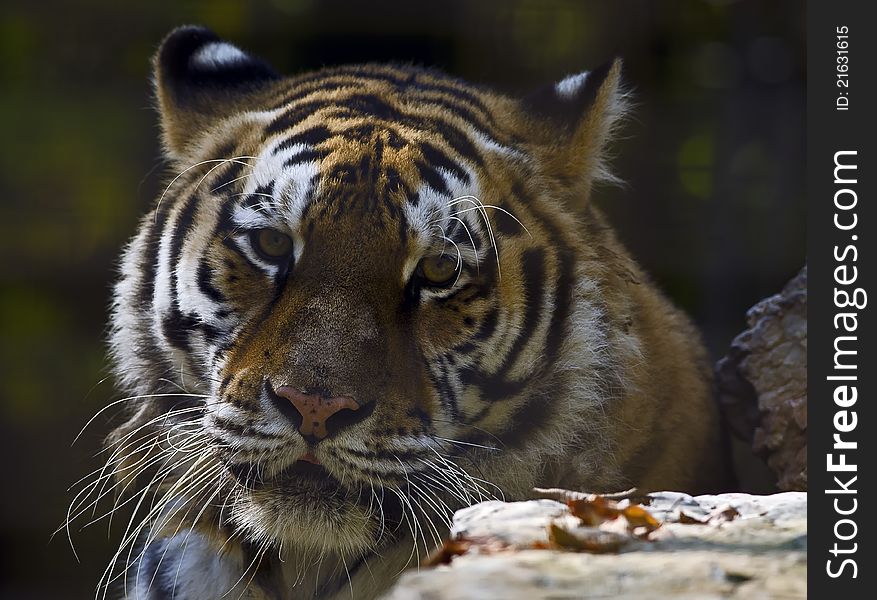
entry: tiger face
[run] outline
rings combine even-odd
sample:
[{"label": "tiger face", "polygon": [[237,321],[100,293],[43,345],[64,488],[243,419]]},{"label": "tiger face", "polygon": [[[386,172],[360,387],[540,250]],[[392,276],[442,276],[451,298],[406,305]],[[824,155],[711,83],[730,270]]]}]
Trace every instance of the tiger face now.
[{"label": "tiger face", "polygon": [[232,541],[359,557],[405,535],[426,546],[438,539],[453,509],[496,495],[522,496],[534,485],[572,484],[597,489],[644,481],[626,459],[643,454],[643,444],[630,442],[630,432],[643,429],[629,403],[642,401],[658,412],[669,408],[636,395],[651,382],[665,386],[670,394],[696,397],[685,410],[705,411],[703,375],[685,366],[666,368],[667,353],[697,354],[698,342],[686,321],[647,285],[588,200],[593,182],[610,177],[603,164],[603,147],[624,108],[618,61],[515,100],[439,73],[406,66],[367,65],[332,68],[291,78],[279,77],[270,67],[203,29],[188,27],[172,32],[155,58],[155,79],[165,150],[175,174],[125,253],[115,296],[111,344],[119,381],[138,399],[129,419],[110,437],[112,467],[121,481],[146,479],[145,492],[160,497],[136,533],[149,532],[146,542],[194,528],[223,546]]}]

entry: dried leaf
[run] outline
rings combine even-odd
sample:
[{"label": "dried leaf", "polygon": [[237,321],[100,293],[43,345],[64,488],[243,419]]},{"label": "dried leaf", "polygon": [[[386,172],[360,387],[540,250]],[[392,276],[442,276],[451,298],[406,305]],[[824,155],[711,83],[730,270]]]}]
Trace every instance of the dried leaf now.
[{"label": "dried leaf", "polygon": [[739,510],[730,505],[723,505],[725,506],[720,506],[713,510],[708,516],[707,521],[710,525],[719,525],[733,520],[740,516]]},{"label": "dried leaf", "polygon": [[560,549],[574,550],[601,554],[618,552],[621,548],[629,542],[629,538],[618,534],[597,529],[587,530],[580,529],[571,531],[552,523],[549,526],[549,538],[552,544]]},{"label": "dried leaf", "polygon": [[472,541],[464,538],[458,539],[448,539],[444,540],[441,546],[432,552],[423,564],[427,566],[448,565],[454,557],[464,554],[472,547]]},{"label": "dried leaf", "polygon": [[631,528],[645,527],[649,532],[656,529],[662,525],[647,511],[642,507],[638,505],[631,505],[621,511]]},{"label": "dried leaf", "polygon": [[488,536],[468,537],[459,535],[455,538],[444,540],[441,546],[431,553],[422,565],[427,566],[448,565],[454,557],[471,552],[482,554],[491,554],[507,550],[511,547],[498,537]]},{"label": "dried leaf", "polygon": [[679,515],[678,522],[682,524],[693,524],[706,525],[707,521],[699,519],[686,513],[683,511],[679,511]]},{"label": "dried leaf", "polygon": [[[571,515],[575,516],[583,525],[570,529],[564,528],[553,522],[548,525],[548,542],[538,541],[531,543],[528,548],[590,552],[595,553],[616,553],[633,539],[649,539],[649,535],[662,525],[645,508],[626,499],[620,504],[625,508],[621,508],[616,500],[595,494],[586,494],[557,489],[543,490],[536,491],[566,502]],[[508,550],[511,546],[495,537],[476,538],[460,536],[446,541],[424,562],[426,566],[448,564],[457,556],[472,552],[487,554]],[[635,490],[630,490],[617,495],[627,495]]]},{"label": "dried leaf", "polygon": [[585,526],[598,527],[602,526],[606,523],[617,520],[620,515],[624,517],[626,530],[637,537],[646,538],[653,531],[660,527],[660,523],[646,510],[642,506],[635,504],[628,505],[623,508],[619,508],[619,503],[598,495],[591,495],[583,499],[568,500],[567,504],[572,515],[576,516]]},{"label": "dried leaf", "polygon": [[598,526],[605,521],[615,519],[622,513],[613,505],[615,504],[601,496],[594,495],[582,500],[571,500],[567,502],[570,512],[581,520],[584,525],[589,526]]}]

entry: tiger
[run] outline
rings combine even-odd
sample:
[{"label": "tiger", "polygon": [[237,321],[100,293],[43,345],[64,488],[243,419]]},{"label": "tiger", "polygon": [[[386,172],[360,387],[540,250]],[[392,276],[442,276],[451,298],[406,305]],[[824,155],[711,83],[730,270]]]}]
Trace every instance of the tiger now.
[{"label": "tiger", "polygon": [[448,532],[454,511],[487,499],[525,499],[539,486],[592,491],[649,490],[718,491],[725,483],[725,452],[720,418],[711,395],[711,372],[698,329],[662,294],[624,248],[591,195],[595,186],[614,182],[606,149],[631,106],[619,59],[515,97],[417,65],[376,63],[336,66],[289,77],[203,27],[183,26],[167,35],[153,59],[153,83],[168,174],[165,187],[123,251],[110,310],[109,355],[127,410],[106,440],[107,464],[89,491],[115,490],[133,512],[100,584],[128,598],[370,599],[385,593],[402,570],[421,564]]}]

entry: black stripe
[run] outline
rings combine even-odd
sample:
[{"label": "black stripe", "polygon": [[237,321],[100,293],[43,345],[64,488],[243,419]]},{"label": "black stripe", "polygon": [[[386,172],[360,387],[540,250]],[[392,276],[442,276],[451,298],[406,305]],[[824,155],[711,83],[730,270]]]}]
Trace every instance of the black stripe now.
[{"label": "black stripe", "polygon": [[[561,231],[553,221],[544,214],[533,204],[529,203],[536,218],[546,230],[547,237],[554,241],[555,256],[558,266],[557,284],[554,295],[554,309],[549,326],[545,344],[546,358],[545,365],[551,365],[557,359],[561,345],[568,331],[568,321],[574,299],[576,255],[573,249],[567,244]],[[527,194],[520,183],[516,183],[513,187],[513,193],[521,202],[528,202]],[[593,215],[589,215],[586,224],[594,222]]]},{"label": "black stripe", "polygon": [[466,354],[470,353],[478,347],[477,343],[491,337],[497,326],[499,313],[498,308],[494,307],[488,313],[482,321],[478,329],[470,338],[470,340],[463,344],[454,348],[455,352]]},{"label": "black stripe", "polygon": [[283,131],[290,129],[301,122],[308,116],[329,105],[326,100],[313,100],[294,105],[275,118],[264,130],[266,136],[270,136]]},{"label": "black stripe", "polygon": [[408,241],[408,230],[409,226],[406,215],[403,211],[398,214],[398,232],[400,243],[400,248],[406,248]]},{"label": "black stripe", "polygon": [[358,177],[358,181],[370,183],[370,187],[374,187],[376,177],[375,168],[376,164],[373,156],[371,152],[365,152],[361,155],[359,163],[356,169]]},{"label": "black stripe", "polygon": [[320,71],[313,72],[308,76],[300,77],[293,81],[291,87],[294,91],[283,96],[268,108],[273,111],[288,107],[289,105],[305,99],[309,96],[325,91],[332,91],[337,89],[342,82],[342,78],[329,76]]},{"label": "black stripe", "polygon": [[[215,234],[223,236],[223,239],[233,232],[238,225],[234,222],[232,217],[234,210],[238,205],[237,203],[229,199],[222,204],[215,229]],[[247,198],[244,202],[248,202],[251,198]],[[235,265],[229,265],[233,267]]]},{"label": "black stripe", "polygon": [[[536,216],[547,231],[547,235],[555,242],[556,256],[558,263],[558,275],[553,312],[546,337],[544,367],[550,366],[557,360],[563,340],[568,332],[568,321],[574,298],[575,272],[574,270],[576,259],[574,252],[564,241],[561,231],[546,215],[537,213]],[[540,427],[551,419],[554,412],[554,405],[550,402],[540,402],[539,398],[566,395],[566,390],[558,389],[539,394],[535,394],[513,414],[504,427],[505,432],[501,437],[506,444],[513,447],[526,444],[531,432]],[[617,369],[611,368],[602,373],[595,373],[596,380],[607,389],[606,398],[618,391],[612,389],[613,382],[618,382]],[[520,184],[516,184],[514,192],[521,201],[527,201],[526,193]]]},{"label": "black stripe", "polygon": [[543,310],[543,303],[545,279],[545,253],[541,248],[525,250],[521,260],[521,268],[524,281],[525,307],[524,316],[519,334],[495,377],[503,377],[512,367],[518,357],[533,335],[539,322],[539,318]]},{"label": "black stripe", "polygon": [[[525,233],[525,230],[519,222],[509,214],[500,210],[493,210],[492,221],[494,230],[507,237],[514,237]],[[503,203],[508,206],[508,202]]]},{"label": "black stripe", "polygon": [[[216,184],[211,191],[216,190],[222,190],[230,185],[234,181],[240,177],[244,167],[249,166],[243,159],[236,159],[234,160],[229,160],[220,166],[219,173],[216,177]],[[229,153],[235,150],[234,146],[227,146]],[[226,156],[226,154],[221,154],[218,156]],[[236,156],[236,154],[230,154],[230,156]]]},{"label": "black stripe", "polygon": [[406,450],[394,450],[383,451],[379,449],[371,450],[361,450],[351,447],[345,447],[343,453],[363,459],[385,459],[394,460],[397,458],[405,461],[419,458],[427,454],[422,450],[416,450],[412,449]]},{"label": "black stripe", "polygon": [[[454,152],[479,166],[483,165],[483,159],[465,132],[446,119],[434,118],[424,118],[404,113],[388,104],[380,97],[370,94],[354,94],[346,98],[326,100],[314,100],[290,108],[269,124],[265,131],[268,136],[286,129],[293,127],[308,115],[320,110],[331,108],[331,114],[325,117],[350,118],[365,115],[387,121],[391,124],[405,126],[434,133],[443,139]],[[468,175],[462,168],[434,146],[428,144],[422,144],[425,159],[447,170],[465,182],[469,181]],[[363,136],[373,134],[375,128],[373,124],[355,126],[338,134],[347,139],[364,140]],[[303,161],[326,157],[327,152],[310,154],[303,153],[294,161],[286,162],[287,166]],[[384,129],[391,134],[389,144],[394,147],[404,145],[404,140],[388,129]],[[472,122],[473,116],[465,117]],[[474,124],[479,127],[477,119]]]},{"label": "black stripe", "polygon": [[197,329],[198,322],[193,316],[183,314],[175,304],[169,310],[167,314],[162,317],[161,322],[162,332],[170,344],[189,353],[191,350],[190,335]]},{"label": "black stripe", "polygon": [[369,93],[355,93],[346,97],[339,103],[343,108],[355,111],[364,115],[375,116],[381,119],[392,121],[398,121],[403,115],[399,110],[387,103],[385,99],[377,95]]},{"label": "black stripe", "polygon": [[469,85],[435,72],[430,72],[434,76],[436,75],[445,80],[441,82],[424,78],[425,73],[417,75],[413,88],[426,93],[434,92],[445,93],[461,101],[469,104],[481,112],[488,118],[492,118],[492,113],[479,97],[466,89]]},{"label": "black stripe", "polygon": [[463,286],[455,290],[449,295],[436,299],[436,303],[446,305],[455,302],[463,305],[467,305],[477,300],[487,298],[493,294],[494,282],[491,280]]},{"label": "black stripe", "polygon": [[254,437],[271,440],[282,439],[282,436],[267,433],[257,430],[250,424],[240,424],[225,418],[215,415],[211,415],[212,422],[218,427],[228,432],[234,433],[243,437]]},{"label": "black stripe", "polygon": [[[451,214],[447,220],[450,221],[450,225],[449,230],[445,233],[446,237],[458,245],[468,245],[475,244],[473,249],[477,251],[478,247],[483,246],[483,241],[480,237],[478,231],[472,232],[462,219],[455,214]],[[456,219],[451,219],[450,217],[456,217]],[[482,260],[481,256],[478,260]]]},{"label": "black stripe", "polygon": [[156,274],[158,266],[161,236],[169,209],[169,203],[161,206],[154,215],[154,223],[148,225],[149,229],[144,247],[142,251],[143,258],[142,265],[143,272],[139,292],[139,303],[142,310],[151,311],[154,299]]},{"label": "black stripe", "polygon": [[362,84],[366,85],[371,81],[380,81],[393,84],[397,91],[422,92],[418,95],[433,93],[443,93],[469,104],[490,118],[491,112],[479,97],[466,89],[467,85],[437,71],[428,71],[407,67],[383,66],[380,71],[373,70],[375,66],[357,65],[346,65],[299,76],[291,82],[294,91],[277,102],[272,108],[276,109],[296,100],[325,89],[336,89],[341,84],[350,83],[349,79],[360,79]]},{"label": "black stripe", "polygon": [[411,406],[406,412],[406,416],[412,418],[416,418],[420,423],[424,430],[428,430],[432,423],[432,420],[428,413],[421,408],[417,406]]},{"label": "black stripe", "polygon": [[372,157],[374,165],[380,166],[383,161],[384,148],[384,144],[383,139],[379,137],[375,139],[374,146],[372,150]]},{"label": "black stripe", "polygon": [[308,145],[312,147],[317,146],[331,137],[333,133],[324,125],[317,125],[293,135],[285,140],[275,148],[274,155],[300,144]]},{"label": "black stripe", "polygon": [[202,257],[199,264],[197,276],[197,282],[200,292],[215,302],[223,304],[226,300],[223,294],[213,285],[212,280],[213,271],[210,266],[206,257]]},{"label": "black stripe", "polygon": [[189,335],[194,329],[197,322],[193,316],[183,314],[180,310],[176,287],[177,283],[177,269],[185,239],[193,223],[198,204],[194,195],[187,198],[171,234],[169,263],[170,279],[169,291],[171,308],[168,313],[162,317],[162,329],[165,336],[171,344],[187,352],[191,350]]},{"label": "black stripe", "polygon": [[226,237],[222,240],[224,245],[239,255],[247,264],[253,270],[260,273],[264,273],[264,269],[251,260],[240,246],[236,238],[230,237]]},{"label": "black stripe", "polygon": [[387,166],[383,171],[387,181],[386,191],[387,201],[390,200],[389,196],[397,194],[401,194],[402,198],[414,203],[416,206],[417,198],[417,193],[410,189],[397,169],[391,166]]},{"label": "black stripe", "polygon": [[441,128],[440,133],[451,148],[459,155],[463,158],[473,162],[479,166],[483,166],[483,159],[480,153],[475,146],[470,140],[468,136],[464,134],[457,129],[448,127],[450,128]]},{"label": "black stripe", "polygon": [[227,331],[221,330],[211,324],[203,322],[196,323],[196,328],[203,334],[206,342],[212,345],[216,344],[224,335],[228,333]]},{"label": "black stripe", "polygon": [[526,402],[517,408],[504,425],[502,432],[498,432],[497,436],[501,441],[504,447],[509,448],[522,447],[530,443],[534,431],[541,429],[544,425],[553,421],[557,410],[558,400],[565,397],[568,393],[566,389],[560,388],[555,390],[546,391],[529,395]]},{"label": "black stripe", "polygon": [[[568,249],[560,245],[556,256],[559,266],[559,273],[554,296],[555,298],[554,308],[545,341],[545,364],[550,365],[556,360],[568,329],[568,320],[573,299],[574,283],[574,273],[575,255]],[[553,235],[552,239],[559,239],[558,235]]]},{"label": "black stripe", "polygon": [[[175,268],[180,259],[185,238],[191,229],[198,206],[195,195],[193,195],[186,200],[182,210],[175,224],[171,236],[169,263]],[[171,269],[172,282],[176,280],[175,269]],[[175,285],[171,285],[171,291],[175,294]]]},{"label": "black stripe", "polygon": [[265,128],[266,135],[272,135],[288,129],[304,120],[308,116],[322,109],[330,107],[345,111],[353,111],[360,114],[373,116],[394,121],[400,119],[404,116],[396,109],[387,104],[383,99],[373,94],[363,93],[354,93],[344,98],[316,99],[293,105],[278,116]]},{"label": "black stripe", "polygon": [[[258,186],[252,193],[244,197],[239,205],[243,208],[251,209],[255,209],[261,205],[267,205],[274,200],[274,182]],[[223,212],[217,227],[217,231],[225,230],[227,224],[234,225],[231,221],[231,215],[236,204],[233,202],[227,202],[223,208]]]},{"label": "black stripe", "polygon": [[488,375],[471,367],[461,371],[460,376],[464,385],[479,385],[484,400],[499,400],[513,396],[520,392],[529,380],[509,381],[506,376],[533,335],[539,322],[539,318],[543,310],[543,300],[545,276],[544,250],[540,249],[528,249],[522,257],[521,264],[524,281],[525,306],[521,329],[512,347],[504,359],[503,363],[495,373]]},{"label": "black stripe", "polygon": [[359,174],[355,166],[345,162],[341,163],[337,163],[325,172],[325,178],[329,180],[337,180],[337,183],[344,184],[356,183],[359,179]]},{"label": "black stripe", "polygon": [[440,401],[447,411],[450,419],[455,422],[459,420],[460,414],[458,400],[455,392],[450,384],[448,372],[449,368],[446,361],[442,360],[440,364],[435,365],[435,374],[430,373],[433,381],[434,387],[438,392]]},{"label": "black stripe", "polygon": [[448,195],[449,191],[443,177],[432,166],[421,161],[417,161],[415,165],[422,181],[440,195]]},{"label": "black stripe", "polygon": [[298,164],[320,160],[326,156],[327,152],[320,150],[308,149],[299,152],[293,155],[284,162],[284,167],[291,167]]},{"label": "black stripe", "polygon": [[[490,132],[491,136],[499,134],[499,138],[506,138],[497,129],[496,124],[491,115],[486,115],[483,119],[465,107],[433,97],[434,98],[424,98],[421,102],[440,106],[446,112],[454,115],[464,120],[486,134]],[[464,144],[468,144],[474,153],[474,146],[467,140]],[[474,160],[481,162],[480,155],[476,154]],[[446,140],[452,145],[451,140],[445,135]],[[503,139],[504,144],[509,140]]]},{"label": "black stripe", "polygon": [[459,180],[466,184],[470,183],[470,178],[468,174],[458,163],[454,161],[438,148],[427,142],[422,142],[420,145],[421,152],[425,160],[429,162],[432,166],[443,169],[447,171]]}]

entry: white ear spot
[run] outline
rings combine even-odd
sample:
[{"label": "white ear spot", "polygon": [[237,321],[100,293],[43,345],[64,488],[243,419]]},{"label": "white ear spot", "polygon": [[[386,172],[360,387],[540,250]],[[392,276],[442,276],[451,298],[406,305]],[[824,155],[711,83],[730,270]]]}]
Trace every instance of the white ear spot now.
[{"label": "white ear spot", "polygon": [[559,82],[555,85],[556,94],[562,99],[571,99],[576,95],[584,83],[588,75],[588,71],[574,75],[570,75]]},{"label": "white ear spot", "polygon": [[222,67],[248,60],[248,55],[233,45],[225,42],[212,42],[205,45],[196,52],[191,58],[191,66],[204,69],[221,69]]}]

